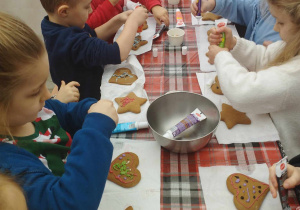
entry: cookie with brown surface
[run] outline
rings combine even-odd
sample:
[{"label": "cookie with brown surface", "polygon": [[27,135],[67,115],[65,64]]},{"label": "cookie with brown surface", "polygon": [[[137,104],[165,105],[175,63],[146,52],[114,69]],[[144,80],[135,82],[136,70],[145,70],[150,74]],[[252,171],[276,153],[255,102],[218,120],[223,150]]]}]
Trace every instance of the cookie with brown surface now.
[{"label": "cookie with brown surface", "polygon": [[215,94],[222,95],[223,95],[221,88],[219,83],[218,76],[215,77],[215,82],[213,83],[211,87],[213,93],[214,92]]},{"label": "cookie with brown surface", "polygon": [[131,70],[127,68],[120,68],[118,69],[117,69],[109,80],[109,83],[114,83],[122,85],[130,85],[139,78],[134,74],[132,74]]},{"label": "cookie with brown surface", "polygon": [[207,13],[201,13],[202,19],[204,21],[205,21],[209,20],[214,21],[218,19],[222,18],[222,16],[217,15],[210,12],[205,12]]},{"label": "cookie with brown surface", "polygon": [[134,153],[130,152],[124,152],[112,161],[107,179],[115,183],[120,186],[125,188],[129,188],[133,187],[139,183],[141,179],[141,174],[137,167],[139,164],[139,160],[138,156]]},{"label": "cookie with brown surface", "polygon": [[142,46],[147,44],[149,42],[145,40],[143,40],[142,41],[141,36],[136,36],[132,47],[132,50],[136,51],[137,50]]},{"label": "cookie with brown surface", "polygon": [[127,96],[123,97],[115,98],[115,100],[118,104],[119,106],[117,110],[117,113],[121,114],[127,112],[140,113],[141,111],[141,105],[142,105],[148,100],[145,98],[141,98],[137,96],[132,92],[130,92]]},{"label": "cookie with brown surface", "polygon": [[265,197],[269,191],[269,185],[266,184],[260,181],[240,173],[235,173],[230,175],[227,179],[226,184],[228,189],[234,196],[234,203],[237,209],[240,210],[258,210],[260,207],[265,198]]},{"label": "cookie with brown surface", "polygon": [[230,129],[236,125],[237,124],[251,124],[251,120],[250,119],[246,114],[235,109],[231,106],[227,104],[223,103],[222,106],[221,117],[221,121],[224,121],[228,129]]}]

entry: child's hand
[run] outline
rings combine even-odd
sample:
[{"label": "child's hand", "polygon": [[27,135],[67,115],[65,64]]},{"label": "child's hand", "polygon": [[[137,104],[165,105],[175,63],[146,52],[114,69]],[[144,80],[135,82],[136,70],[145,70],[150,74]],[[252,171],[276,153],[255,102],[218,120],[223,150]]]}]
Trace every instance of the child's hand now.
[{"label": "child's hand", "polygon": [[64,103],[74,102],[78,102],[79,100],[80,95],[79,91],[77,87],[81,85],[78,82],[74,81],[70,82],[66,85],[64,81],[61,81],[61,85],[59,90],[55,98],[60,101]]},{"label": "child's hand", "polygon": [[145,22],[148,17],[148,13],[147,15],[148,10],[143,7],[139,7],[135,9],[134,10],[128,18],[128,20],[126,21],[135,22],[140,26]]},{"label": "child's hand", "polygon": [[123,24],[126,22],[129,16],[133,11],[134,10],[129,10],[124,12],[123,12],[115,16],[117,18],[118,18],[119,21]]},{"label": "child's hand", "polygon": [[[283,186],[286,189],[291,189],[300,184],[300,169],[299,167],[295,167],[289,164],[287,164],[287,173],[288,178],[284,181]],[[275,164],[273,164],[273,166],[269,168],[269,179],[270,191],[273,197],[274,198],[278,197],[277,196],[278,185],[276,177],[275,166]]]},{"label": "child's hand", "polygon": [[101,99],[96,103],[92,105],[88,111],[88,113],[100,113],[105,115],[111,118],[115,123],[116,124],[118,124],[118,116],[115,108],[112,101],[103,99]]},{"label": "child's hand", "polygon": [[206,54],[206,56],[210,59],[207,61],[211,64],[214,64],[215,57],[219,52],[224,51],[230,51],[226,48],[222,48],[218,46],[214,45],[210,45],[209,47],[209,51]]},{"label": "child's hand", "polygon": [[168,11],[164,8],[158,5],[153,7],[152,8],[151,10],[157,23],[158,23],[160,26],[163,21],[164,23],[168,28],[169,24],[169,18]]},{"label": "child's hand", "polygon": [[201,9],[201,13],[209,12],[213,10],[214,9],[216,4],[215,0],[202,0],[201,4],[201,8],[198,8],[198,4],[197,6],[199,0],[194,0],[196,1],[193,1],[190,7],[191,11],[194,16],[196,16],[199,9]]},{"label": "child's hand", "polygon": [[227,48],[231,51],[236,44],[236,38],[233,36],[232,31],[230,28],[226,27],[222,27],[220,28],[212,28],[208,31],[210,32],[208,38],[209,43],[212,45],[219,45],[219,44],[222,40],[222,34],[220,33],[224,32],[225,34],[225,48]]}]

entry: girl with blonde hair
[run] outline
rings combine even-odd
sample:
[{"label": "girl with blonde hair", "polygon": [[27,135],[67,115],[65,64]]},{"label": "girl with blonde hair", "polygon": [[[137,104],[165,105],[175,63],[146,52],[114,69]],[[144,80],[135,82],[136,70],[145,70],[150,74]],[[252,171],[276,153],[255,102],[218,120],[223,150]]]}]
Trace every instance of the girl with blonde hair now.
[{"label": "girl with blonde hair", "polygon": [[[234,37],[231,30],[227,27],[223,27],[219,29],[214,29],[209,38],[210,46],[207,54],[210,63],[215,64],[221,88],[224,94],[236,109],[243,112],[258,114],[269,113],[279,133],[280,140],[287,155],[291,158],[299,154],[300,142],[300,47],[300,0],[268,0],[270,13],[277,19],[273,30],[279,32],[282,41],[278,41],[266,47],[241,38]],[[217,45],[221,40],[221,32],[225,32],[226,40],[225,48],[220,48]]]},{"label": "girl with blonde hair", "polygon": [[117,114],[112,102],[105,100],[85,99],[80,102],[64,104],[57,100],[49,100],[50,94],[46,86],[46,82],[49,75],[49,66],[47,53],[41,41],[33,31],[24,23],[4,13],[0,13],[0,140],[0,171],[10,171],[11,175],[21,177],[22,184],[29,209],[97,209],[100,202],[111,162],[113,147],[110,141],[110,136],[118,120]]}]

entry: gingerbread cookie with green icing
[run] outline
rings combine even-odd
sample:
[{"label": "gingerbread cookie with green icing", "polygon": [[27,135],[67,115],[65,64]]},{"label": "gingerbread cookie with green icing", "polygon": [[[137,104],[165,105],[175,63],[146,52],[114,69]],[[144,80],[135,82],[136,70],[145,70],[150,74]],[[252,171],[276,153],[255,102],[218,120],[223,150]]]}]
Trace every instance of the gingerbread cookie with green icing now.
[{"label": "gingerbread cookie with green icing", "polygon": [[113,74],[109,80],[109,83],[115,83],[121,85],[130,85],[139,78],[134,74],[132,74],[131,70],[127,68],[118,68]]},{"label": "gingerbread cookie with green icing", "polygon": [[141,179],[141,174],[137,167],[139,164],[139,160],[138,156],[134,153],[130,152],[124,152],[112,161],[107,179],[115,183],[120,186],[125,188],[129,188],[133,187],[139,183]]},{"label": "gingerbread cookie with green icing", "polygon": [[127,96],[123,97],[115,98],[115,100],[118,104],[119,106],[117,110],[117,113],[120,114],[127,112],[140,113],[141,111],[141,105],[142,105],[148,100],[145,98],[141,98],[137,96],[132,92],[130,92]]},{"label": "gingerbread cookie with green icing", "polygon": [[260,207],[265,198],[265,197],[269,191],[269,185],[250,177],[240,173],[235,173],[230,175],[227,179],[226,184],[228,189],[234,196],[234,203],[237,209],[240,210],[258,210]]}]

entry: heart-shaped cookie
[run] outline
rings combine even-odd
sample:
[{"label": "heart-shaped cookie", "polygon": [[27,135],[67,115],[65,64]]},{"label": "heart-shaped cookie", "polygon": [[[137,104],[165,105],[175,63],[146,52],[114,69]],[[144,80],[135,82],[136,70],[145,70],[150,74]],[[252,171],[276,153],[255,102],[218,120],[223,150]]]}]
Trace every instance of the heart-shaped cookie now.
[{"label": "heart-shaped cookie", "polygon": [[232,174],[228,177],[226,182],[228,190],[234,195],[234,203],[237,209],[240,210],[245,210],[243,209],[252,210],[258,210],[260,207],[265,197],[269,191],[269,185],[266,184],[260,181],[240,173],[236,173]]},{"label": "heart-shaped cookie", "polygon": [[109,80],[109,83],[114,83],[122,85],[130,85],[139,78],[134,74],[132,74],[131,70],[127,68],[118,68],[113,74]]},{"label": "heart-shaped cookie", "polygon": [[129,188],[133,187],[139,183],[141,179],[141,174],[137,167],[139,164],[139,159],[137,155],[131,152],[124,152],[112,161],[107,179],[125,188]]}]

